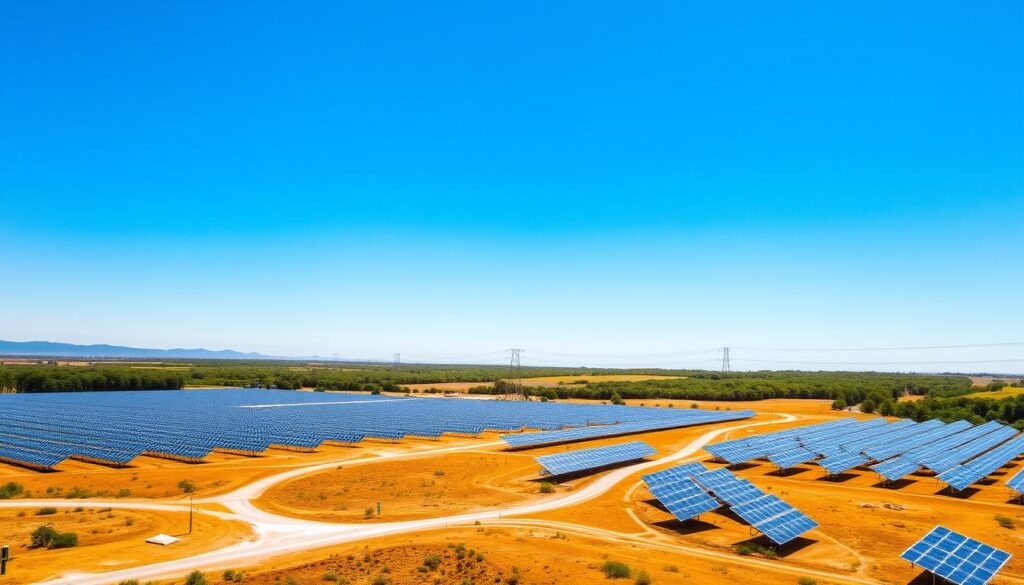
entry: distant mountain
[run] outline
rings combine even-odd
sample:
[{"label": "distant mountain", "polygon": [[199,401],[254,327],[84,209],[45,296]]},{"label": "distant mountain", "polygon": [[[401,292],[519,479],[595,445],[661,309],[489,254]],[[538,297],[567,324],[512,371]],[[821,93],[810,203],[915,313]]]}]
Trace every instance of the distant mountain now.
[{"label": "distant mountain", "polygon": [[21,342],[0,340],[0,356],[34,356],[88,358],[117,358],[208,359],[281,359],[257,353],[246,353],[230,350],[210,350],[201,348],[189,349],[182,348],[166,349],[157,349],[137,348],[102,344],[92,345],[83,345],[43,341],[35,341]]}]

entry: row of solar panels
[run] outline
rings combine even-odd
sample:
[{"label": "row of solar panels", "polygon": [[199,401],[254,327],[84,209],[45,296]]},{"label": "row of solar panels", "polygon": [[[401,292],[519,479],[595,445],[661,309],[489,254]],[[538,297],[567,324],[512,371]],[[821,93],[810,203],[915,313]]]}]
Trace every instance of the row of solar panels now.
[{"label": "row of solar panels", "polygon": [[700,463],[689,463],[643,476],[644,480],[652,494],[678,519],[684,521],[728,504],[732,511],[775,543],[784,544],[815,528],[817,524],[809,517],[772,494],[767,494],[745,479],[739,478],[724,468],[709,470]]},{"label": "row of solar panels", "polygon": [[268,390],[204,390],[91,393],[62,393],[0,396],[0,460],[49,469],[69,457],[122,465],[143,454],[199,461],[215,450],[260,453],[273,446],[313,449],[326,442],[355,443],[370,438],[399,440],[408,436],[438,437],[446,433],[478,434],[484,430],[511,431],[534,429],[581,431],[598,428],[601,434],[617,427],[617,433],[681,426],[738,418],[753,414],[660,408],[641,408],[611,405],[400,398]]},{"label": "row of solar panels", "polygon": [[543,474],[554,476],[567,474],[604,467],[614,464],[642,459],[656,453],[655,449],[640,440],[616,445],[576,450],[555,454],[535,457],[535,461],[543,467]]},{"label": "row of solar panels", "polygon": [[874,462],[871,468],[890,482],[923,469],[930,469],[954,489],[961,490],[982,479],[1024,453],[1024,438],[1016,437],[1018,431],[994,421],[976,426],[962,420],[947,425],[936,419],[920,423],[902,419],[888,424],[882,417],[860,422],[855,419],[844,419],[710,445],[705,448],[714,456],[731,464],[766,458],[783,470],[803,463],[816,462],[833,475]]},{"label": "row of solar panels", "polygon": [[511,435],[505,435],[501,437],[510,447],[517,448],[547,445],[605,437],[720,422],[745,419],[754,416],[753,411],[706,411],[684,410],[672,411],[663,417],[657,419],[623,423],[614,425],[606,425]]}]

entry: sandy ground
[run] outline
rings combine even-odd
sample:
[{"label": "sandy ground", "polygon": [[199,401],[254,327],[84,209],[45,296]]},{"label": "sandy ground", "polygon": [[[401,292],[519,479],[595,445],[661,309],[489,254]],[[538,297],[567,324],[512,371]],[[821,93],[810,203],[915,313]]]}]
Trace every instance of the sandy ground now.
[{"label": "sandy ground", "polygon": [[[139,565],[184,556],[238,542],[248,537],[250,532],[246,524],[228,522],[200,514],[194,515],[193,532],[188,535],[188,513],[117,510],[101,507],[59,509],[55,515],[36,516],[37,507],[22,511],[0,510],[0,543],[12,545],[8,576],[0,578],[0,583],[15,585],[29,583],[67,571],[98,571]],[[74,548],[50,550],[43,548],[30,548],[30,535],[33,530],[49,523],[59,532],[72,532],[78,535],[79,545]],[[144,543],[146,539],[159,534],[167,534],[178,537],[182,541],[166,547]]]}]

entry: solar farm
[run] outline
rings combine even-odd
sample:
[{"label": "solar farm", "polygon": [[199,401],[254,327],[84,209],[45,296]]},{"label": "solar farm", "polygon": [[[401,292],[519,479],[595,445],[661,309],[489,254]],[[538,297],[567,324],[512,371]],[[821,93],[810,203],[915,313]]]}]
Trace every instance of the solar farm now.
[{"label": "solar farm", "polygon": [[[125,512],[136,526],[159,526],[183,511],[181,479],[195,483],[196,510],[225,506],[240,523],[215,538],[165,531],[213,551],[294,526],[297,548],[309,522],[338,527],[338,543],[346,542],[352,530],[400,531],[375,546],[392,546],[406,537],[399,526],[448,527],[417,539],[458,538],[499,560],[505,553],[492,547],[508,535],[509,564],[527,554],[535,583],[590,583],[602,578],[599,572],[572,571],[568,559],[624,556],[634,564],[646,563],[655,583],[796,583],[802,575],[821,583],[910,583],[945,582],[969,585],[1012,583],[1024,577],[1016,523],[1024,524],[1024,435],[1003,424],[906,420],[828,412],[785,414],[786,401],[728,405],[652,404],[624,406],[594,403],[519,401],[246,389],[0,395],[0,487],[10,480],[23,484],[30,497],[0,502],[0,535],[34,524],[15,515],[37,500],[118,511],[123,502],[143,509]],[[27,549],[19,553],[24,565],[35,558],[39,580],[66,565],[102,573],[110,568],[65,553]],[[174,558],[175,545],[155,551],[140,544],[110,541],[114,556]],[[337,544],[331,554],[360,550]],[[245,492],[253,482],[268,484],[258,491]],[[258,572],[259,562],[238,563]],[[69,522],[59,513],[54,524]]]}]

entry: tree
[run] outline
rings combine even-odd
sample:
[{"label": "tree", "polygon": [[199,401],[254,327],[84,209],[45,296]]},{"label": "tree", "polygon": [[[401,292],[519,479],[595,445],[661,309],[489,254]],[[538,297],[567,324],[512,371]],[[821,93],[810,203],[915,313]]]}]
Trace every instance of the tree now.
[{"label": "tree", "polygon": [[623,405],[624,401],[621,395],[617,392],[612,392],[610,399],[610,403],[618,405]]},{"label": "tree", "polygon": [[49,547],[53,541],[58,535],[57,531],[53,528],[51,524],[47,524],[39,527],[30,534],[31,544],[32,548],[43,547]]},{"label": "tree", "polygon": [[186,577],[185,581],[185,585],[207,585],[207,581],[204,575],[200,572],[196,570],[191,573]]},{"label": "tree", "polygon": [[865,399],[862,403],[860,408],[862,412],[870,414],[875,412],[876,405],[873,399]]},{"label": "tree", "polygon": [[832,404],[832,410],[844,410],[849,406],[843,397],[839,397],[834,400]]}]

